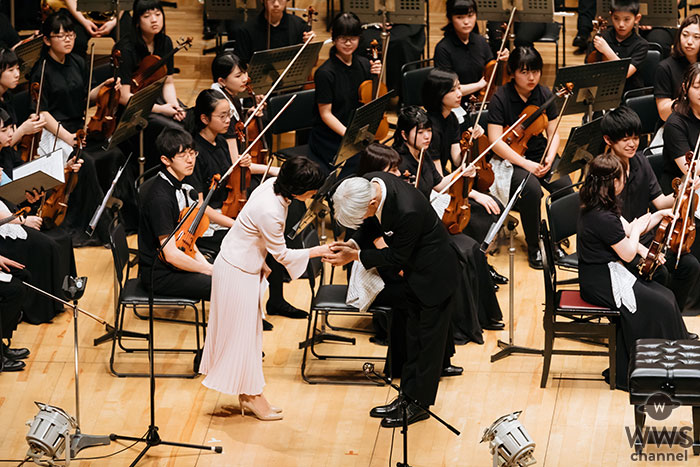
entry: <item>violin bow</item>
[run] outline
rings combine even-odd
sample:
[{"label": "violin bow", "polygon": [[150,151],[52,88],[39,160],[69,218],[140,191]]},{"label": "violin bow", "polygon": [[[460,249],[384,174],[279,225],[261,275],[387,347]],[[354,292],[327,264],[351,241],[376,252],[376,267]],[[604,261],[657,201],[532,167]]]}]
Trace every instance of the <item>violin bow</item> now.
[{"label": "violin bow", "polygon": [[473,166],[483,157],[500,141],[509,133],[514,130],[517,125],[527,116],[523,114],[518,120],[505,131],[492,143],[477,157],[473,161],[467,165],[462,165],[458,170],[453,173],[453,177],[449,184],[445,187],[439,192],[440,195],[444,194],[457,180],[461,176],[463,175],[470,166]]},{"label": "violin bow", "polygon": [[268,162],[266,166],[265,172],[264,172],[262,177],[260,183],[261,184],[265,181],[268,175],[274,158],[275,158],[274,154],[270,154]]},{"label": "violin bow", "polygon": [[265,103],[271,94],[279,84],[295,62],[300,56],[303,51],[308,45],[312,40],[315,36],[310,36],[307,40],[302,46],[270,88],[258,105],[255,107],[246,120],[244,124],[244,128],[247,128],[248,126],[255,117],[255,116]]},{"label": "violin bow", "polygon": [[[40,80],[38,97],[36,105],[35,116],[38,118],[40,114],[40,105],[42,97],[43,88],[45,73],[46,58],[42,63],[41,75]],[[33,156],[34,150],[34,145],[36,141],[36,138],[32,138],[32,142],[29,153],[30,160]]]},{"label": "violin bow", "polygon": [[416,174],[416,179],[414,183],[414,186],[417,190],[419,183],[420,175],[424,158],[424,148],[421,148],[419,157],[419,161]]},{"label": "violin bow", "polygon": [[[700,146],[700,138],[698,138],[693,154],[693,158],[691,162],[692,166],[692,178],[689,176],[685,177],[682,192],[679,189],[679,199],[682,195],[680,194],[684,193],[690,180],[694,183],[698,175],[698,150]],[[685,234],[692,205],[692,197],[695,193],[693,188],[693,193],[688,203],[684,216],[680,242],[677,255],[676,256],[676,262],[675,267],[677,268],[679,264],[681,253],[685,239]],[[677,223],[675,217],[673,224]],[[672,227],[671,232],[673,231],[673,225]]]},{"label": "violin bow", "polygon": [[[391,36],[387,26],[388,25],[387,18],[386,1],[384,1],[384,6],[381,11],[382,17],[382,31],[381,36],[383,41],[382,46],[382,50],[381,69],[378,81],[380,83],[382,83],[385,75],[385,62],[387,54],[390,38]],[[378,99],[379,95],[380,86],[378,85],[375,91],[374,99]]]},{"label": "violin bow", "polygon": [[233,165],[224,173],[219,182],[219,184],[231,174],[233,170],[236,166],[251,150],[254,145],[263,137],[266,132],[283,113],[294,100],[297,96],[295,93],[280,110],[260,132],[256,138],[251,142],[245,150],[239,157]]},{"label": "violin bow", "polygon": [[[573,92],[573,88],[566,93],[565,99],[558,116],[556,122],[555,128],[553,134],[557,134],[558,129],[565,109],[569,99]],[[553,138],[547,138],[547,144],[540,160],[540,165],[542,165],[551,146]]]},{"label": "violin bow", "polygon": [[93,41],[91,44],[91,56],[89,74],[89,78],[87,84],[87,93],[85,114],[83,131],[87,133],[88,121],[87,117],[90,104],[90,94],[92,82],[94,65],[94,48],[95,44]]}]

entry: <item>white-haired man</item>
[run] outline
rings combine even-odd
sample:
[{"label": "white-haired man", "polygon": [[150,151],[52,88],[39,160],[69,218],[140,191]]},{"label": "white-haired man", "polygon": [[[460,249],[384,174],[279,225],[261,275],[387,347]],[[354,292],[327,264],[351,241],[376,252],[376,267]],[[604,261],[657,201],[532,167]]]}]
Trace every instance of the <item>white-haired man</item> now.
[{"label": "white-haired man", "polygon": [[[370,172],[363,177],[348,178],[339,185],[332,198],[336,220],[345,227],[359,229],[349,242],[334,242],[330,247],[334,253],[323,260],[335,265],[342,265],[358,259],[366,269],[383,266],[396,267],[402,271],[407,284],[406,338],[407,356],[402,372],[402,389],[406,395],[427,406],[434,404],[442,368],[451,310],[451,300],[457,285],[458,263],[446,230],[428,201],[420,192],[394,175],[384,172]],[[402,424],[399,400],[390,404],[372,409],[371,416],[383,416],[382,427],[396,427]],[[428,414],[412,404],[408,408],[408,422],[412,423],[428,418]],[[382,236],[389,247],[380,249],[374,248],[373,241]]]}]

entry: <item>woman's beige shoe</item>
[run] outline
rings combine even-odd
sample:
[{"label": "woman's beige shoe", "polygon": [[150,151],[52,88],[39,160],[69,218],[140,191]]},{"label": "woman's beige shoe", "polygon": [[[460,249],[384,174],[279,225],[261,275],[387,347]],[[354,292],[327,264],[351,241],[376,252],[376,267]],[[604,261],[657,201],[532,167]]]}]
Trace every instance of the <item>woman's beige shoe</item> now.
[{"label": "woman's beige shoe", "polygon": [[259,412],[255,405],[251,402],[246,400],[239,399],[241,410],[242,416],[245,416],[246,411],[252,412],[254,416],[263,421],[281,420],[284,416],[279,412],[275,411],[274,408],[268,413],[263,414]]}]

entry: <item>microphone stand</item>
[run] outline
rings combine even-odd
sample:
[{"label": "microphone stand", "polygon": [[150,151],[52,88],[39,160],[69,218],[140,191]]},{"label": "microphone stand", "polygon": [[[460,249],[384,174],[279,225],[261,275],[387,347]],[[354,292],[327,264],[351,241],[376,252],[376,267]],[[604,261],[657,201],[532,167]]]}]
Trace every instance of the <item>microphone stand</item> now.
[{"label": "microphone stand", "polygon": [[397,467],[411,467],[408,463],[408,431],[407,408],[412,403],[442,424],[459,437],[461,433],[454,427],[434,413],[423,404],[405,393],[400,386],[398,386],[390,379],[375,371],[375,367],[373,363],[367,362],[363,366],[363,371],[368,380],[372,376],[377,377],[396,390],[400,401],[402,417],[402,428],[401,432],[403,436],[403,462],[397,462]]},{"label": "microphone stand", "polygon": [[91,219],[88,225],[86,232],[90,237],[94,234],[98,221],[105,209],[109,199],[114,191],[116,184],[121,176],[124,170],[128,164],[133,153],[134,152],[130,153],[122,167],[118,170],[113,180],[109,189],[105,195],[100,205],[96,210]]},{"label": "microphone stand", "polygon": [[158,428],[155,418],[155,394],[156,386],[154,364],[154,348],[153,344],[154,338],[154,311],[153,272],[157,261],[162,261],[161,256],[163,248],[173,237],[179,230],[192,213],[199,203],[196,200],[186,213],[178,223],[176,227],[169,235],[165,241],[161,243],[156,252],[154,264],[150,272],[149,309],[148,355],[149,363],[149,389],[150,411],[150,423],[146,434],[142,437],[125,436],[112,433],[109,437],[111,441],[119,440],[132,441],[136,443],[142,442],[146,445],[129,466],[134,467],[144,455],[148,452],[151,447],[162,445],[212,451],[221,454],[223,450],[221,446],[208,446],[162,440],[158,432]]}]

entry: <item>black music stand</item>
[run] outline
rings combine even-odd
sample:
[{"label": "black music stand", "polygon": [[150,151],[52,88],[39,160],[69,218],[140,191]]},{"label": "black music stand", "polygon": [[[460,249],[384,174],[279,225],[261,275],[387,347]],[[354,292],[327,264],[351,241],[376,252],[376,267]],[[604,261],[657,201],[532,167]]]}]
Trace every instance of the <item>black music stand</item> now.
[{"label": "black music stand", "polygon": [[514,288],[515,284],[514,271],[515,246],[514,245],[515,229],[519,223],[517,219],[509,213],[521,195],[525,185],[531,174],[529,174],[518,187],[500,215],[499,219],[492,224],[480,248],[482,252],[486,253],[490,245],[495,238],[501,227],[505,225],[509,233],[509,338],[507,343],[499,339],[497,343],[501,350],[491,356],[491,363],[516,353],[543,355],[541,350],[514,345]]},{"label": "black music stand", "polygon": [[[262,4],[260,0],[204,0],[204,7],[206,10],[206,15],[209,20],[216,20],[233,21],[242,25],[246,23],[251,15],[262,8]],[[204,55],[213,52],[217,54],[223,52],[223,41],[222,37],[223,33],[218,29],[215,38],[215,47],[206,49],[202,50]],[[228,40],[233,40],[229,36]]]},{"label": "black music stand", "polygon": [[15,49],[15,52],[18,58],[20,70],[20,84],[28,81],[29,74],[35,63],[39,60],[43,44],[43,35],[41,35],[23,44],[18,45]]},{"label": "black music stand", "polygon": [[[593,112],[615,108],[620,104],[625,85],[627,72],[631,58],[560,68],[557,72],[553,89],[570,82],[574,84],[574,95],[570,97],[563,115],[586,113],[590,122],[592,120]],[[561,109],[564,98],[559,98],[557,103]]]},{"label": "black music stand", "polygon": [[603,152],[605,145],[600,127],[601,117],[578,127],[572,128],[566,145],[557,166],[553,171],[549,180],[551,182],[580,169],[584,169],[588,162]]},{"label": "black music stand", "polygon": [[145,166],[145,157],[143,149],[143,131],[146,127],[148,123],[146,119],[151,112],[153,106],[158,98],[162,93],[162,89],[165,79],[164,77],[148,86],[142,90],[131,96],[114,133],[110,138],[107,150],[113,149],[123,142],[129,139],[138,133],[139,135],[139,159],[138,157],[140,175],[143,174]]},{"label": "black music stand", "polygon": [[[648,0],[640,2],[640,13],[642,16],[640,24],[655,27],[678,28],[678,9],[677,0]],[[606,19],[610,20],[610,10],[611,0],[597,0],[596,17],[601,16]]]},{"label": "black music stand", "polygon": [[[272,86],[300,50],[303,44],[298,44],[290,46],[254,52],[247,69],[250,80],[250,86],[259,94],[267,93]],[[297,60],[293,64],[276,90],[298,88],[304,85],[317,61],[323,42],[313,42],[308,44]],[[245,92],[238,97],[248,97]]]},{"label": "black music stand", "polygon": [[[554,21],[554,6],[552,0],[524,0],[518,1],[510,0],[476,0],[478,11],[479,20],[495,21],[500,22],[508,22],[511,12],[512,5],[518,6],[513,22],[541,22]],[[522,2],[522,6],[518,5]]]},{"label": "black music stand", "polygon": [[132,10],[134,1],[132,0],[77,0],[77,11],[97,11],[101,12],[112,11],[116,12],[116,41],[119,41],[121,37],[120,21],[119,14],[120,11],[128,11]]}]

